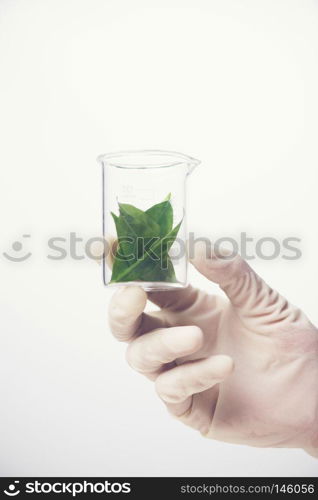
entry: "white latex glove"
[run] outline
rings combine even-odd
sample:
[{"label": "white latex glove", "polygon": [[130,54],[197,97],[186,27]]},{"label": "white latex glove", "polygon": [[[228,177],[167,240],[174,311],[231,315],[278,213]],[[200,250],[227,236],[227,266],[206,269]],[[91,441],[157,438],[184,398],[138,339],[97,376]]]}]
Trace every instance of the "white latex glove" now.
[{"label": "white latex glove", "polygon": [[127,359],[132,368],[154,380],[157,392],[172,414],[207,437],[223,441],[261,447],[293,447],[305,449],[317,457],[318,441],[318,330],[301,311],[272,289],[238,256],[230,260],[208,255],[204,244],[197,243],[193,263],[197,270],[213,282],[218,283],[229,299],[207,294],[191,287],[174,291],[150,293],[148,299],[160,307],[160,311],[149,314],[143,312],[147,301],[147,294],[139,287],[125,287],[114,294],[109,311],[111,329],[117,339],[128,342]]}]

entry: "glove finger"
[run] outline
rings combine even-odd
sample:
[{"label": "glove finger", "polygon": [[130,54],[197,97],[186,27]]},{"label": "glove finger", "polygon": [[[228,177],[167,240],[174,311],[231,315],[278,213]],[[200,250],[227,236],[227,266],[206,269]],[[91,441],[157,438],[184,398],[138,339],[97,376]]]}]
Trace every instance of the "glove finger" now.
[{"label": "glove finger", "polygon": [[120,341],[128,342],[137,336],[165,325],[165,321],[163,316],[160,311],[153,314],[148,314],[144,313],[147,300],[147,296],[142,288],[134,286],[127,286],[118,289],[114,294],[109,305],[109,322],[110,328],[114,336]]},{"label": "glove finger", "polygon": [[157,392],[159,396],[167,405],[170,411],[180,417],[191,408],[193,395],[201,393],[210,389],[228,377],[232,371],[234,366],[232,358],[225,355],[215,355],[208,358],[185,363],[162,373],[157,378],[155,383]]},{"label": "glove finger", "polygon": [[190,285],[185,288],[177,289],[169,291],[148,292],[148,299],[153,303],[161,308],[176,312],[181,312],[188,308],[196,303],[199,297],[203,293],[199,290]]},{"label": "glove finger", "polygon": [[200,241],[195,244],[193,253],[190,258],[190,262],[194,265],[196,269],[208,279],[213,282],[216,283],[224,290],[228,297],[232,302],[236,300],[239,289],[237,285],[243,281],[253,271],[250,267],[239,255],[229,256],[217,254],[212,247],[212,246]]},{"label": "glove finger", "polygon": [[117,240],[113,235],[108,235],[104,238],[100,238],[92,243],[90,247],[90,258],[94,259],[98,263],[96,264],[101,264],[104,257],[107,265],[112,270],[114,255],[116,254],[117,246]]},{"label": "glove finger", "polygon": [[182,327],[174,327],[155,330],[145,335],[139,337],[129,344],[126,357],[129,364],[132,368],[141,373],[148,375],[153,375],[152,379],[160,372],[165,365],[173,362],[178,358],[192,354],[200,349],[203,343],[203,333],[197,326],[184,326]]}]

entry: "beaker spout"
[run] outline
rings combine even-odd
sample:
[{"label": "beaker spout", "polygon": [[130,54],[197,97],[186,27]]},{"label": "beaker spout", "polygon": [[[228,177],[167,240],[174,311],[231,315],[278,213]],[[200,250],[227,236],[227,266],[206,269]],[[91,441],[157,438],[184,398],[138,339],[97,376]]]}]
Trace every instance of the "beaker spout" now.
[{"label": "beaker spout", "polygon": [[189,157],[189,159],[188,164],[187,162],[188,168],[187,175],[191,174],[195,168],[199,165],[200,165],[201,161],[192,157]]}]

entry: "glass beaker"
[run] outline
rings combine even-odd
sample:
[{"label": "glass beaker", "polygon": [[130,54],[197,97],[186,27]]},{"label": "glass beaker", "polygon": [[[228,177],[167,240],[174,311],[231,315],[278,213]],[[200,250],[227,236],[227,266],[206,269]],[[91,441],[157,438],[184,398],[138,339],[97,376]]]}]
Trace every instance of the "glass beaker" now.
[{"label": "glass beaker", "polygon": [[163,290],[184,287],[187,283],[186,220],[186,180],[188,175],[201,162],[186,155],[175,152],[155,150],[144,150],[142,151],[125,151],[100,155],[97,160],[102,164],[103,180],[103,234],[107,243],[103,260],[103,273],[105,285],[138,285],[148,291]]}]

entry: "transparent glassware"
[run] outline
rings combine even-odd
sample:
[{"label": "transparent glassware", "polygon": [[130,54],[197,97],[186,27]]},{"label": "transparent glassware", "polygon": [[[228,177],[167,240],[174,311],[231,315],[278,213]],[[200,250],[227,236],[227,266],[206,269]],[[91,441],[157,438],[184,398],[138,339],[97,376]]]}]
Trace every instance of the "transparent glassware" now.
[{"label": "transparent glassware", "polygon": [[147,291],[156,291],[183,287],[187,285],[186,218],[186,178],[200,162],[192,157],[176,152],[152,150],[118,152],[101,155],[97,159],[102,164],[103,180],[103,234],[107,243],[103,260],[104,285],[119,286],[135,285],[143,287]]}]

